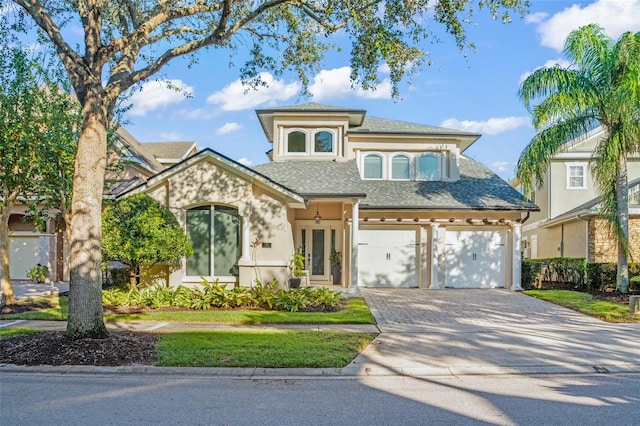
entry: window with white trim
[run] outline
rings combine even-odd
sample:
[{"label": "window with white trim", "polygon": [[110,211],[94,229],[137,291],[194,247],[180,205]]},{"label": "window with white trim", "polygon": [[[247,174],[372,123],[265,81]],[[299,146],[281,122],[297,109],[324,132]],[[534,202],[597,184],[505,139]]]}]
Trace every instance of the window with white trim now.
[{"label": "window with white trim", "polygon": [[567,177],[567,189],[586,189],[586,163],[566,163]]},{"label": "window with white trim", "polygon": [[295,130],[288,133],[287,136],[287,145],[286,149],[287,153],[302,153],[306,152],[306,133],[302,131]]},{"label": "window with white trim", "polygon": [[383,159],[381,155],[377,154],[369,154],[364,157],[363,166],[363,177],[366,179],[382,179],[383,175]]},{"label": "window with white trim", "polygon": [[629,205],[640,205],[640,183],[629,187],[628,195],[628,199]]},{"label": "window with white trim", "polygon": [[411,160],[409,156],[402,154],[392,156],[391,161],[391,179],[396,180],[409,180],[411,177]]},{"label": "window with white trim", "polygon": [[314,137],[314,153],[334,153],[334,136],[332,132],[324,130],[315,132]]},{"label": "window with white trim", "polygon": [[425,153],[420,155],[416,159],[416,180],[425,181],[433,181],[440,180],[442,175],[442,156],[438,153]]}]

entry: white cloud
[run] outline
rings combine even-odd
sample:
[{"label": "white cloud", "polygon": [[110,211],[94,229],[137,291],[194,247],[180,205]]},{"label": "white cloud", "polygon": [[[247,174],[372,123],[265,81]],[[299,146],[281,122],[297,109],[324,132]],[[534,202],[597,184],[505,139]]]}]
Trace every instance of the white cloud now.
[{"label": "white cloud", "polygon": [[500,173],[513,172],[515,165],[516,164],[512,162],[500,161],[496,161],[491,164],[491,169],[497,173],[500,174]]},{"label": "white cloud", "polygon": [[150,81],[143,84],[140,90],[135,92],[131,97],[132,107],[129,113],[134,116],[143,116],[153,110],[173,104],[178,104],[184,101],[185,97],[185,92],[189,94],[193,93],[193,87],[186,85],[182,80],[176,79],[163,81]]},{"label": "white cloud", "polygon": [[[359,98],[368,99],[391,99],[391,85],[390,80],[386,78],[373,90],[364,91],[361,87],[351,87],[350,74],[351,70],[350,67],[342,67],[329,70],[322,70],[314,77],[313,82],[309,87],[309,91],[312,95],[315,101],[322,101],[328,99],[337,100],[355,96]],[[383,73],[389,67],[381,66],[378,70]]]},{"label": "white cloud", "polygon": [[160,137],[165,140],[174,141],[178,141],[184,138],[178,133],[174,131],[169,132],[165,131],[164,131],[160,133]]},{"label": "white cloud", "polygon": [[233,82],[221,90],[214,93],[208,96],[207,102],[213,104],[221,104],[220,108],[225,111],[236,111],[250,109],[265,103],[274,103],[280,101],[286,101],[298,93],[300,86],[299,82],[286,83],[282,80],[275,80],[270,73],[263,72],[259,76],[268,86],[259,86],[256,90],[250,89],[243,85],[239,79]]},{"label": "white cloud", "polygon": [[[568,60],[560,58],[558,59],[548,60],[543,66],[537,67],[534,71],[541,68],[549,68],[555,66],[556,64],[562,66],[560,67],[566,68],[570,67],[571,63]],[[533,71],[527,71],[520,76],[519,80],[519,84],[523,82]]]},{"label": "white cloud", "polygon": [[221,135],[234,132],[237,131],[243,127],[243,126],[236,122],[228,122],[223,125],[216,130],[216,134]]},{"label": "white cloud", "polygon": [[530,117],[512,117],[494,118],[484,121],[459,120],[454,118],[445,119],[440,125],[443,127],[489,135],[493,135],[516,129],[516,128],[530,125]]},{"label": "white cloud", "polygon": [[253,164],[253,162],[245,157],[238,159],[237,162],[239,163],[249,167]]},{"label": "white cloud", "polygon": [[538,24],[537,31],[541,36],[541,44],[559,51],[563,49],[565,39],[571,31],[588,24],[595,23],[603,27],[607,35],[615,40],[625,31],[637,32],[640,28],[640,0],[597,0],[592,3],[583,7],[575,4],[562,10],[546,20],[532,21]]}]

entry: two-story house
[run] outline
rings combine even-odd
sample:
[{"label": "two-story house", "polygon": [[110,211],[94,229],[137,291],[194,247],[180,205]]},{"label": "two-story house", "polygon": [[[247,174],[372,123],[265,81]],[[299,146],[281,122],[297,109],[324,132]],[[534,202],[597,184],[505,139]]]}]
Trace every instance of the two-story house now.
[{"label": "two-story house", "polygon": [[[600,127],[581,137],[567,142],[562,149],[549,164],[544,181],[539,183],[530,199],[540,207],[540,211],[531,213],[530,220],[522,227],[523,237],[524,257],[531,258],[572,257],[584,258],[591,262],[617,262],[617,245],[609,233],[604,219],[599,215],[600,207],[600,199],[591,168],[593,154],[599,140],[604,137],[604,130]],[[640,157],[636,155],[628,158],[630,250],[635,260],[640,256]]]},{"label": "two-story house", "polygon": [[268,153],[270,162],[250,169],[208,148],[150,178],[145,183],[121,195],[146,192],[171,209],[191,237],[195,252],[169,278],[171,285],[199,283],[202,277],[249,285],[255,280],[268,281],[274,278],[284,284],[289,276],[289,261],[295,250],[302,250],[306,260],[306,268],[311,284],[330,284],[329,255],[334,249],[342,253],[341,285],[348,287],[493,288],[497,287],[520,289],[521,229],[524,214],[536,210],[538,206],[527,201],[514,189],[483,165],[465,156],[463,152],[481,136],[461,131],[368,116],[365,110],[337,107],[313,103],[258,110],[257,115],[271,148]]}]

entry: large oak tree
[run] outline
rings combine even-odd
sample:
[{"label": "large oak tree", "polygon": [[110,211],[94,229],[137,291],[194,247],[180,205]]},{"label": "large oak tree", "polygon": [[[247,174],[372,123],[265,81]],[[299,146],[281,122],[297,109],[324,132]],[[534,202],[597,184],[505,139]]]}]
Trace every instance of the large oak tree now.
[{"label": "large oak tree", "polygon": [[[68,334],[74,337],[105,337],[107,333],[103,323],[100,289],[100,214],[107,142],[107,128],[119,97],[133,86],[153,76],[174,58],[194,54],[204,48],[224,49],[232,53],[246,53],[249,59],[238,70],[245,83],[260,84],[258,73],[266,70],[279,74],[286,70],[295,70],[304,86],[308,81],[308,74],[317,69],[324,54],[330,47],[331,34],[341,33],[351,40],[351,77],[365,88],[372,88],[377,82],[376,68],[384,62],[389,68],[394,90],[409,70],[415,70],[428,61],[424,41],[436,34],[431,24],[441,25],[453,37],[459,49],[473,47],[466,39],[464,25],[479,8],[486,8],[497,20],[510,21],[510,13],[524,13],[527,6],[526,0],[161,0],[157,1],[143,0],[13,0],[29,15],[52,42],[67,72],[83,109],[83,120],[76,158],[72,200],[71,239],[71,277]],[[66,24],[82,25],[83,39],[77,46],[61,28]]]}]

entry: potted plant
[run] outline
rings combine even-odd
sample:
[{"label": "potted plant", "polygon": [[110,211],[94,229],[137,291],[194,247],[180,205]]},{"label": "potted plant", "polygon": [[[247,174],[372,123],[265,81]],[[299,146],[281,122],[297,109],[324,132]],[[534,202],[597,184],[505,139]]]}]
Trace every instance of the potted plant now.
[{"label": "potted plant", "polygon": [[305,261],[305,257],[301,249],[297,249],[294,253],[290,261],[291,277],[289,281],[289,288],[299,288],[301,281],[300,277],[304,274]]},{"label": "potted plant", "polygon": [[329,261],[331,265],[331,272],[333,279],[333,284],[340,284],[341,278],[341,252],[334,249],[331,253],[329,257]]},{"label": "potted plant", "polygon": [[44,265],[38,264],[32,268],[27,271],[27,277],[31,280],[36,283],[45,283],[48,277],[48,268]]}]

